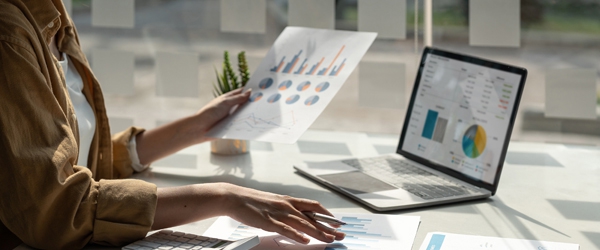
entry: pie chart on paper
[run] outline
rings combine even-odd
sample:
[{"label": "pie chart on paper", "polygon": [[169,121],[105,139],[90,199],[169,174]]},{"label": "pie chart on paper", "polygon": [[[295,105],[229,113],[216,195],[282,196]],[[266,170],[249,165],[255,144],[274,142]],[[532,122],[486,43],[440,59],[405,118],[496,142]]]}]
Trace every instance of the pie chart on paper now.
[{"label": "pie chart on paper", "polygon": [[297,90],[299,91],[303,91],[309,88],[311,84],[310,81],[305,81],[303,82],[297,86]]},{"label": "pie chart on paper", "polygon": [[263,94],[260,92],[259,92],[252,94],[252,95],[249,99],[250,102],[254,102],[258,101],[262,98]]},{"label": "pie chart on paper", "polygon": [[300,98],[300,96],[298,95],[293,95],[289,97],[286,100],[286,104],[293,104],[299,100]]},{"label": "pie chart on paper", "polygon": [[315,89],[316,92],[322,92],[326,90],[329,86],[330,85],[329,82],[323,82],[319,84],[318,84]]},{"label": "pie chart on paper", "polygon": [[278,101],[280,99],[281,95],[277,93],[269,97],[267,101],[270,103],[274,103]]},{"label": "pie chart on paper", "polygon": [[463,137],[462,143],[462,147],[464,152],[467,157],[472,158],[476,158],[482,154],[485,149],[487,140],[486,133],[482,126],[478,125],[471,125],[466,131]]},{"label": "pie chart on paper", "polygon": [[273,83],[273,79],[271,78],[266,78],[262,80],[261,80],[259,84],[259,88],[262,89],[266,89],[270,87]]},{"label": "pie chart on paper", "polygon": [[292,81],[291,80],[288,80],[284,81],[278,86],[279,90],[286,90],[292,85]]},{"label": "pie chart on paper", "polygon": [[306,99],[305,104],[305,105],[309,106],[313,105],[317,103],[319,99],[319,96],[315,96],[317,95],[313,96],[312,96]]}]

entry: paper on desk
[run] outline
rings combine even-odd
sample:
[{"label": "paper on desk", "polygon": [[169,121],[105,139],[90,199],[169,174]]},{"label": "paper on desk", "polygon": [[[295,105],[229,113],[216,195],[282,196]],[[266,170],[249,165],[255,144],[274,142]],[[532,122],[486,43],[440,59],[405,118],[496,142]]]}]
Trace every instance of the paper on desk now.
[{"label": "paper on desk", "polygon": [[345,232],[347,236],[344,240],[335,242],[330,244],[324,243],[310,237],[311,241],[308,245],[301,244],[278,234],[247,226],[228,217],[219,217],[204,234],[204,236],[233,240],[249,237],[255,235],[259,235],[260,239],[260,244],[254,249],[269,250],[281,249],[294,250],[325,250],[348,249],[377,249],[386,250],[393,249],[398,250],[411,250],[420,221],[420,216],[406,216],[392,215],[335,213],[334,215],[347,223],[338,230]]},{"label": "paper on desk", "polygon": [[579,250],[579,245],[570,243],[562,243],[542,241],[503,238],[455,234],[436,232],[430,232],[426,237],[419,250],[475,250],[479,249],[494,250]]},{"label": "paper on desk", "polygon": [[376,33],[330,30],[296,27],[287,27],[279,36],[257,69],[252,75],[245,88],[252,89],[250,101],[242,106],[234,113],[216,125],[208,132],[207,136],[217,138],[236,139],[285,143],[294,143],[304,133],[323,111],[344,83],[361,59],[376,37]]}]

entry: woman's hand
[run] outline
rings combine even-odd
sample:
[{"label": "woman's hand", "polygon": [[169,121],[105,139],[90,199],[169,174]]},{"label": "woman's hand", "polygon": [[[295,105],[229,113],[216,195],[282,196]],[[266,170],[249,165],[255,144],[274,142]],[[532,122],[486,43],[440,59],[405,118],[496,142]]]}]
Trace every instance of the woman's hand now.
[{"label": "woman's hand", "polygon": [[[224,94],[215,98],[198,111],[196,115],[198,118],[198,125],[204,130],[201,132],[205,132],[209,130],[221,120],[228,116],[232,108],[238,105],[241,105],[247,102],[251,92],[251,90],[244,91],[243,93],[241,88],[240,88]],[[202,141],[209,140],[204,137]]]},{"label": "woman's hand", "polygon": [[298,242],[306,244],[309,240],[304,233],[324,242],[330,242],[334,240],[341,240],[345,237],[344,233],[316,222],[304,215],[302,211],[310,211],[333,216],[319,202],[306,199],[302,199],[270,193],[226,183],[210,183],[158,189],[158,200],[152,230],[156,230],[184,224],[217,216],[228,216],[247,225],[278,233]]},{"label": "woman's hand", "polygon": [[225,213],[234,219],[247,225],[278,233],[298,242],[306,244],[310,240],[302,233],[306,233],[316,239],[326,242],[331,242],[335,240],[342,240],[345,236],[344,232],[339,232],[335,229],[324,225],[309,218],[301,212],[306,211],[310,211],[333,216],[330,212],[325,209],[320,203],[316,201],[275,194],[233,185],[226,185],[227,197]]}]

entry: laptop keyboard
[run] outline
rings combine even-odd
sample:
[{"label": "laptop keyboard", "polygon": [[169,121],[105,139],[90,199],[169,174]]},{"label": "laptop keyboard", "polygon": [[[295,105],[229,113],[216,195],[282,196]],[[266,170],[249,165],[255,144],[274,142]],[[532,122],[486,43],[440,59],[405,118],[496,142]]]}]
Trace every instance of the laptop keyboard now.
[{"label": "laptop keyboard", "polygon": [[405,190],[425,200],[464,195],[476,192],[476,190],[448,180],[417,167],[409,161],[399,159],[391,157],[373,157],[375,158],[353,159],[343,160],[342,162],[358,169],[364,172]]}]

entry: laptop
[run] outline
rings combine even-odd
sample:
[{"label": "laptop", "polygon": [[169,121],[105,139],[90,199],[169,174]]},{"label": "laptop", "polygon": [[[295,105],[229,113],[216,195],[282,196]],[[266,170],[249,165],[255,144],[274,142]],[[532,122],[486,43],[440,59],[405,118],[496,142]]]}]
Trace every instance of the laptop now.
[{"label": "laptop", "polygon": [[298,172],[377,211],[384,211],[428,206],[491,197],[496,192],[527,74],[526,69],[435,48],[426,47],[423,52],[411,97],[408,106],[396,153],[367,158],[359,158],[302,164],[293,166]]}]

